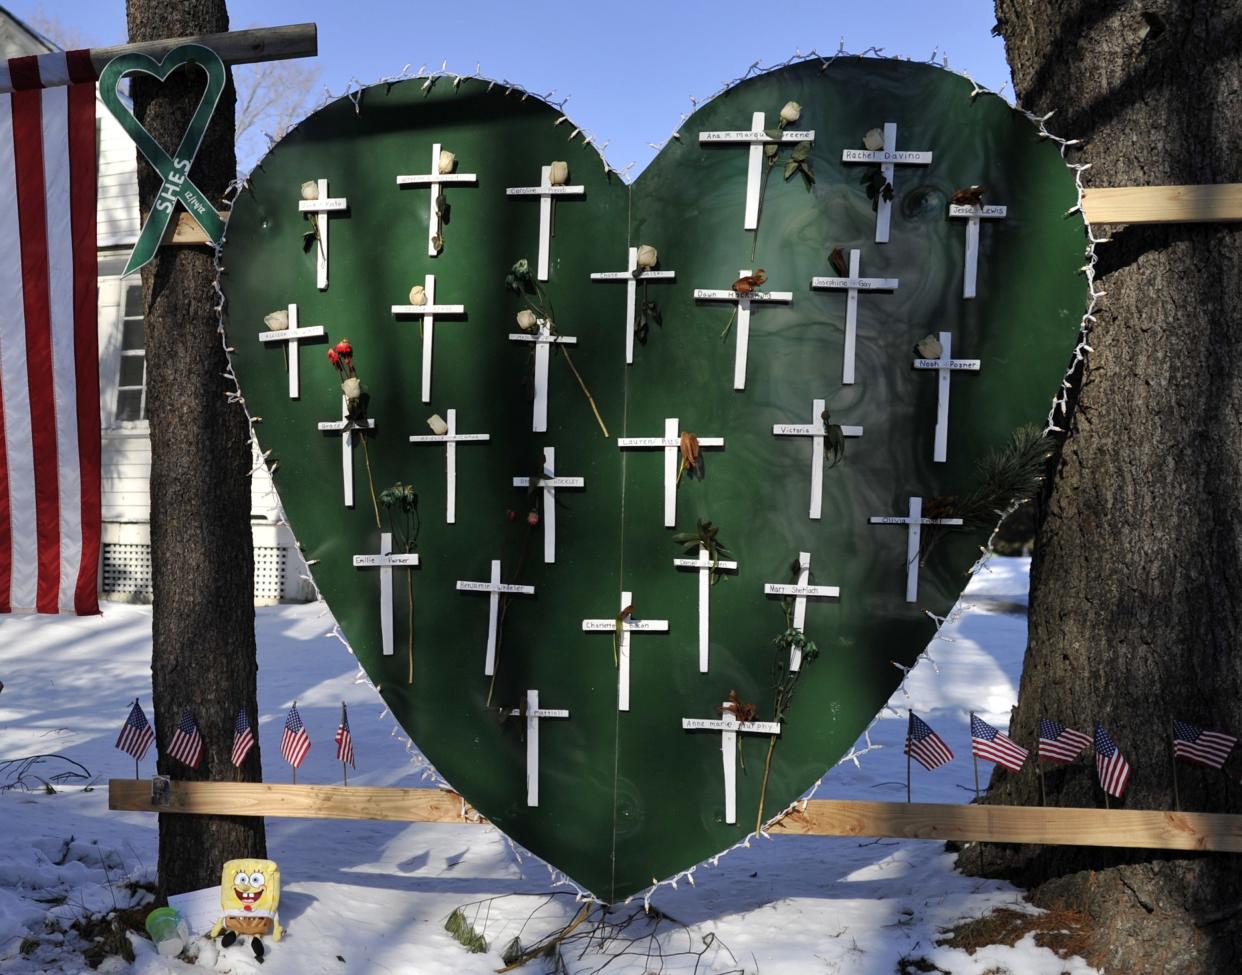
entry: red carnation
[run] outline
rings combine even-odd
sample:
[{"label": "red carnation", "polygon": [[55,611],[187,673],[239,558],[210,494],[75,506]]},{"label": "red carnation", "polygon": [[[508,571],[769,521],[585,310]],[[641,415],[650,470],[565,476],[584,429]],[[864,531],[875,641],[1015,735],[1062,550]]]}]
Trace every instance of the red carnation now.
[{"label": "red carnation", "polygon": [[336,349],[329,349],[327,352],[327,356],[331,364],[335,366],[339,366],[340,357]]},{"label": "red carnation", "polygon": [[352,356],[352,347],[348,339],[342,339],[335,347],[335,352],[342,356]]}]

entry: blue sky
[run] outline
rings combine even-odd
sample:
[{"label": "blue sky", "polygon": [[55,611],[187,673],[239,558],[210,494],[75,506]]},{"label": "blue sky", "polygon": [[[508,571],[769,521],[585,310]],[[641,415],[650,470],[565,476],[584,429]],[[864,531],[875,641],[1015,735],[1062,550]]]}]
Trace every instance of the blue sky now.
[{"label": "blue sky", "polygon": [[[881,46],[887,54],[925,59],[935,50],[953,66],[994,90],[1010,80],[1002,42],[989,34],[995,20],[992,0],[892,0],[886,3],[832,0],[786,0],[780,3],[691,0],[615,3],[592,0],[510,3],[493,0],[348,0],[235,0],[228,5],[233,26],[270,26],[307,21],[318,23],[320,83],[339,93],[352,77],[367,82],[422,65],[470,74],[479,63],[485,76],[504,79],[541,94],[571,95],[566,109],[575,123],[605,142],[609,161],[618,168],[633,160],[641,169],[655,153],[647,144],[662,141],[691,107],[690,96],[705,97],[745,72],[755,59],[772,66],[801,51],[835,52],[842,39],[850,52]],[[20,18],[39,12],[77,30],[91,44],[122,44],[126,38],[123,0],[0,0]]]}]

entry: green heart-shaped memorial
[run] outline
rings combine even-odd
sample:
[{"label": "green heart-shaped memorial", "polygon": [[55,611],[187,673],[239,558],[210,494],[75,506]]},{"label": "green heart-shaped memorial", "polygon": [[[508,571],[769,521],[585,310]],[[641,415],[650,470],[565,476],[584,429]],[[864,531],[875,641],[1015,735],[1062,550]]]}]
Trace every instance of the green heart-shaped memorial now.
[{"label": "green heart-shaped memorial", "polygon": [[[771,744],[764,810],[772,815],[801,794],[853,744],[921,650],[962,589],[988,528],[936,529],[937,545],[912,543],[908,518],[948,519],[978,485],[977,464],[1025,423],[1042,424],[1075,342],[1086,296],[1075,182],[1054,143],[1026,117],[949,72],[909,62],[816,58],[738,83],[698,110],[630,187],[551,105],[500,84],[447,77],[381,84],[322,108],[280,142],[251,176],[230,218],[222,279],[235,368],[292,527],[354,651],[397,718],[446,779],[492,822],[607,901],[625,896],[729,846],[754,828]],[[775,693],[796,653],[773,642],[799,623],[820,652],[800,665],[796,697],[774,725]],[[351,367],[365,391],[351,407],[341,393]],[[655,247],[661,273],[628,286]],[[642,328],[627,365],[628,301]],[[347,337],[353,348],[334,366],[324,354]],[[698,570],[700,522],[714,548]]]}]

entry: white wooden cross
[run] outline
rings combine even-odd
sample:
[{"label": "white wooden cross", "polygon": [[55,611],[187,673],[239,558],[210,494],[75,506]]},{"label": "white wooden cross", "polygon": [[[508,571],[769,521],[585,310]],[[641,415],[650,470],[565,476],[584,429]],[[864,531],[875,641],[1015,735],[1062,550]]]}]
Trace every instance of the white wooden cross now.
[{"label": "white wooden cross", "polygon": [[915,359],[912,366],[917,369],[938,371],[938,402],[934,449],[934,462],[945,462],[947,458],[947,445],[950,392],[950,375],[952,371],[979,371],[981,364],[979,359],[952,359],[951,354],[951,332],[939,332],[939,339],[942,349],[940,359]]},{"label": "white wooden cross", "polygon": [[959,205],[951,204],[949,208],[949,218],[963,218],[967,219],[964,259],[963,299],[976,298],[977,269],[979,245],[980,219],[1004,219],[1007,214],[1007,207],[1002,205]]},{"label": "white wooden cross", "polygon": [[292,303],[287,306],[288,328],[281,330],[266,331],[259,334],[259,340],[266,343],[287,342],[289,393],[290,399],[298,399],[300,395],[300,382],[299,357],[300,340],[326,336],[324,326],[315,326],[299,327],[298,306]]},{"label": "white wooden cross", "polygon": [[[558,488],[584,488],[586,482],[582,476],[555,476],[555,448],[547,446],[544,450],[544,462],[542,475],[538,477],[536,486],[543,490],[543,499],[544,561],[548,564],[555,564],[556,528],[556,492]],[[515,487],[529,488],[531,479],[527,476],[513,477],[513,483]]]},{"label": "white wooden cross", "polygon": [[[773,434],[777,436],[789,436],[810,437],[812,441],[811,487],[809,517],[815,520],[821,519],[823,476],[825,457],[825,439],[827,435],[827,428],[823,416],[826,403],[825,399],[814,399],[813,404],[813,414],[809,425],[792,424],[773,424]],[[841,426],[841,431],[844,437],[862,437],[864,430],[862,426]]]},{"label": "white wooden cross", "polygon": [[[704,719],[682,718],[683,730],[709,730],[721,732],[721,748],[723,767],[725,814],[725,824],[736,824],[736,785],[737,733],[747,733],[781,735],[781,726],[779,722],[739,722],[732,710],[722,710],[720,719]],[[724,702],[723,707],[732,707],[731,702]]]},{"label": "white wooden cross", "polygon": [[409,437],[410,443],[423,444],[444,444],[446,448],[446,523],[451,524],[455,523],[456,466],[456,445],[460,442],[480,442],[490,440],[490,435],[485,433],[473,434],[464,434],[456,432],[456,409],[447,409],[446,414],[447,431],[443,434],[415,435]]},{"label": "white wooden cross", "polygon": [[[930,151],[896,150],[896,123],[886,122],[883,127],[883,146],[881,150],[853,149],[844,149],[842,157],[843,162],[868,163],[879,163],[884,180],[890,186],[894,186],[895,164],[914,165],[930,165],[934,154]],[[885,200],[883,192],[877,192],[876,243],[885,243],[889,241],[891,214],[891,201]]]},{"label": "white wooden cross", "polygon": [[550,241],[552,234],[552,202],[554,196],[585,196],[585,185],[552,185],[550,179],[551,166],[546,165],[541,168],[540,185],[533,187],[508,187],[505,192],[509,196],[535,196],[539,198],[540,210],[539,244],[537,266],[537,279],[546,282],[549,278]]},{"label": "white wooden cross", "polygon": [[428,239],[428,257],[438,257],[442,240],[441,235],[443,226],[440,202],[442,186],[446,184],[477,184],[477,174],[440,173],[439,169],[442,145],[436,142],[432,147],[430,174],[400,175],[396,176],[396,185],[401,186],[409,185],[430,187]]},{"label": "white wooden cross", "polygon": [[543,718],[569,718],[569,711],[565,709],[540,709],[539,704],[539,691],[531,689],[527,691],[526,705],[524,709],[513,709],[508,713],[512,716],[524,716],[526,721],[527,767],[526,773],[527,783],[527,804],[532,807],[539,806],[539,721]]},{"label": "white wooden cross", "polygon": [[[822,599],[839,597],[839,588],[834,586],[821,586],[809,584],[811,556],[809,552],[799,552],[799,576],[795,584],[764,584],[764,595],[794,596],[793,628],[802,633],[805,629],[806,604],[808,598]],[[796,647],[791,647],[789,667],[791,671],[799,671],[802,658],[801,651]]]},{"label": "white wooden cross", "polygon": [[737,571],[738,562],[718,560],[713,563],[705,546],[700,545],[698,559],[678,558],[673,560],[674,567],[698,570],[699,658],[699,673],[707,673],[709,660],[709,596],[712,571]]},{"label": "white wooden cross", "polygon": [[537,331],[529,333],[524,332],[510,333],[508,337],[511,341],[535,343],[534,390],[532,425],[532,432],[546,432],[548,407],[550,351],[552,345],[557,344],[573,345],[577,343],[577,337],[552,334],[550,324],[547,320],[539,319]]},{"label": "white wooden cross", "polygon": [[348,400],[342,395],[342,419],[338,421],[317,423],[317,430],[338,433],[342,436],[342,461],[344,505],[348,509],[354,507],[354,486],[352,452],[355,430],[375,429],[376,424],[374,419],[368,418],[361,421],[350,420],[348,412]]},{"label": "white wooden cross", "polygon": [[317,253],[316,272],[317,288],[322,291],[328,289],[329,213],[347,210],[347,198],[329,198],[328,193],[328,179],[317,179],[317,198],[313,200],[299,200],[299,211],[305,213],[314,213],[315,217]]},{"label": "white wooden cross", "polygon": [[[618,711],[630,711],[630,637],[633,632],[668,632],[669,624],[667,620],[638,620],[626,618],[620,624],[614,619],[583,619],[582,624],[583,632],[604,632],[616,635],[620,627],[617,651],[618,675]],[[623,611],[632,604],[632,592],[621,592],[620,609]]]},{"label": "white wooden cross", "polygon": [[919,561],[920,557],[921,531],[922,525],[963,525],[963,520],[959,518],[945,518],[931,519],[922,517],[922,506],[923,502],[921,497],[909,497],[909,513],[907,517],[895,516],[873,516],[868,519],[870,524],[903,524],[908,526],[906,602],[914,603],[917,599]]},{"label": "white wooden cross", "polygon": [[392,532],[381,532],[380,553],[353,555],[353,564],[354,568],[380,568],[380,610],[381,616],[382,650],[384,655],[394,654],[393,641],[393,582],[392,573],[393,567],[415,567],[419,565],[419,555],[415,553],[406,553],[392,554]]},{"label": "white wooden cross", "polygon": [[[771,292],[755,291],[743,293],[732,290],[695,289],[693,296],[696,301],[716,301],[735,302],[737,306],[735,364],[733,388],[737,390],[744,390],[747,363],[750,326],[751,303],[790,303],[793,299],[793,292]],[[751,276],[751,269],[741,269],[739,273],[739,278]]]},{"label": "white wooden cross", "polygon": [[811,283],[812,289],[847,289],[847,297],[842,383],[848,385],[855,383],[855,361],[858,297],[859,291],[890,291],[898,289],[899,278],[864,278],[859,275],[860,253],[859,249],[850,249],[849,277],[813,277]]},{"label": "white wooden cross", "polygon": [[465,314],[465,305],[436,305],[435,300],[435,275],[426,273],[424,288],[427,303],[423,305],[392,305],[391,309],[393,316],[409,316],[422,317],[422,403],[430,402],[433,341],[436,316],[460,316]]},{"label": "white wooden cross", "polygon": [[723,144],[744,144],[749,146],[747,177],[747,189],[744,218],[744,230],[756,230],[758,226],[759,210],[764,169],[764,145],[771,143],[790,144],[815,140],[815,130],[801,131],[787,131],[780,133],[779,139],[770,137],[765,131],[765,112],[755,112],[752,116],[752,123],[750,131],[706,131],[699,134],[700,145]]},{"label": "white wooden cross", "polygon": [[[678,418],[666,418],[664,437],[627,437],[618,438],[619,449],[641,449],[664,448],[664,527],[676,527],[676,500],[678,465],[680,454],[680,430]],[[699,448],[723,448],[725,444],[724,438],[716,437],[698,437]]]},{"label": "white wooden cross", "polygon": [[638,247],[628,247],[628,270],[618,272],[597,272],[590,275],[591,280],[600,281],[623,281],[627,283],[626,328],[625,353],[627,366],[633,362],[637,307],[637,285],[640,280],[675,280],[675,271],[638,270],[637,257]]},{"label": "white wooden cross", "polygon": [[499,598],[501,593],[534,595],[535,587],[512,584],[502,584],[501,579],[501,561],[491,560],[490,582],[456,581],[456,588],[460,591],[485,592],[489,594],[489,627],[486,647],[484,676],[494,676],[499,614]]}]

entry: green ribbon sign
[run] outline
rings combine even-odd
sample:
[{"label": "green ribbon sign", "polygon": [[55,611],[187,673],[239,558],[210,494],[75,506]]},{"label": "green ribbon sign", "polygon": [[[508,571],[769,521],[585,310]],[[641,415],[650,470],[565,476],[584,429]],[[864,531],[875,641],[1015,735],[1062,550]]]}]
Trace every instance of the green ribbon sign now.
[{"label": "green ribbon sign", "polygon": [[[153,259],[179,201],[212,241],[218,245],[223,239],[225,226],[210,198],[190,180],[189,173],[226,82],[225,66],[218,53],[200,44],[186,44],[174,48],[159,62],[146,55],[136,53],[117,56],[107,64],[100,76],[100,95],[105,105],[126,131],[144,157],[162,175],[163,184],[122,275],[139,270]],[[130,106],[123,101],[116,89],[126,73],[142,72],[163,81],[176,69],[187,64],[198,64],[207,74],[207,85],[176,151],[171,157],[136,119]]]}]

